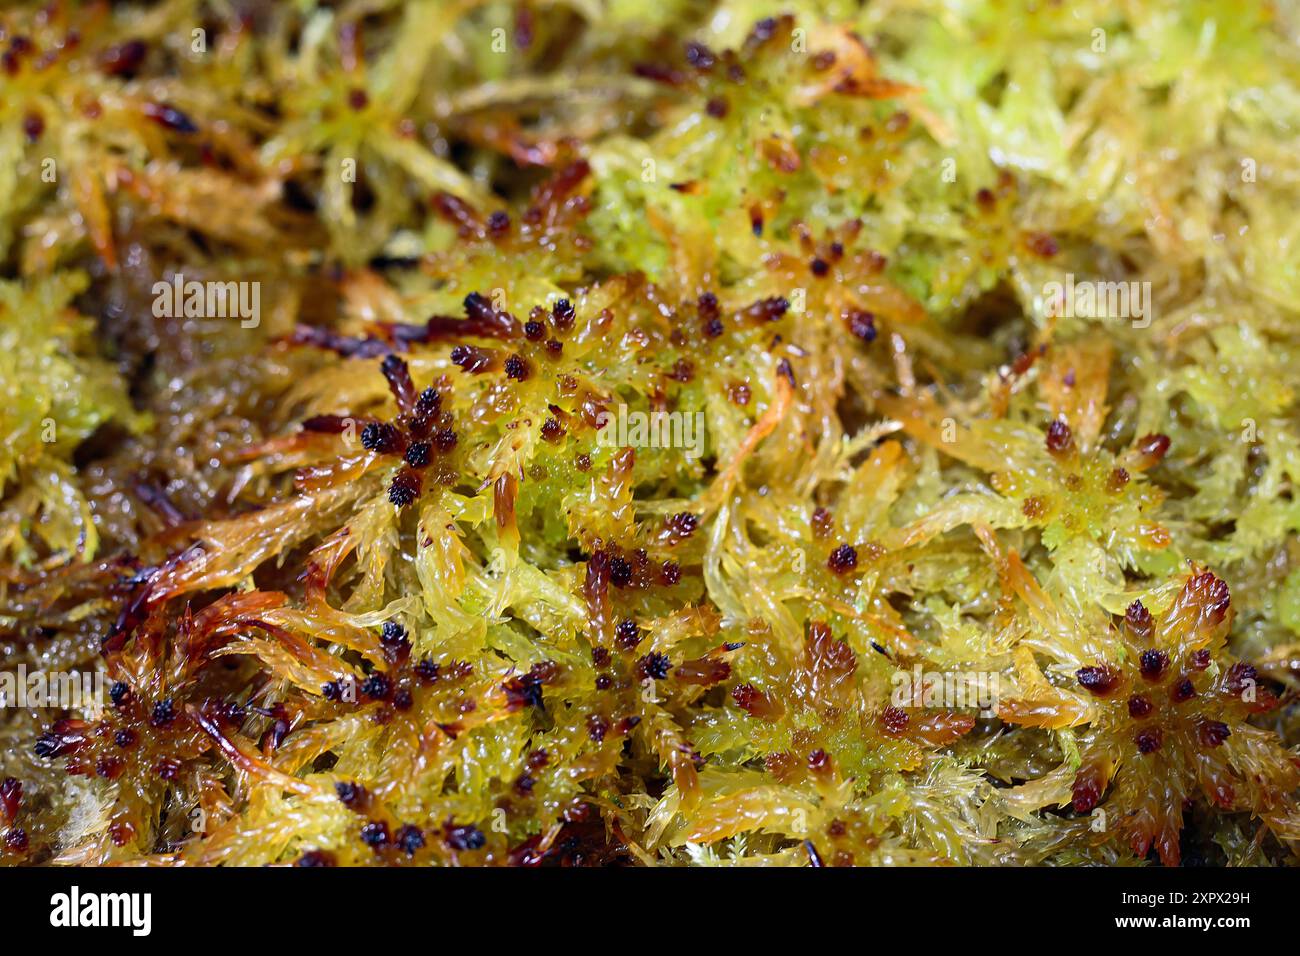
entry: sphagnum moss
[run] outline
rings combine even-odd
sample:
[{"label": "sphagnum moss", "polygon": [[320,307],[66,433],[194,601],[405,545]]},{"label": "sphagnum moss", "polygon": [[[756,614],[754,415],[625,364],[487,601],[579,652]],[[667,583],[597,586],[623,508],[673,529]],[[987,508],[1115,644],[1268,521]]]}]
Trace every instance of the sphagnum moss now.
[{"label": "sphagnum moss", "polygon": [[[1292,863],[1300,829],[1294,695],[1300,629],[1300,431],[1292,373],[1297,355],[1297,27],[1289,7],[1195,3],[781,3],[487,3],[267,4],[238,17],[193,0],[155,5],[17,5],[0,14],[0,250],[3,254],[0,645],[5,671],[101,673],[109,687],[105,710],[7,708],[0,724],[0,862],[237,864],[977,864],[1165,862]],[[156,310],[153,288],[175,278],[259,284],[257,322]]]}]

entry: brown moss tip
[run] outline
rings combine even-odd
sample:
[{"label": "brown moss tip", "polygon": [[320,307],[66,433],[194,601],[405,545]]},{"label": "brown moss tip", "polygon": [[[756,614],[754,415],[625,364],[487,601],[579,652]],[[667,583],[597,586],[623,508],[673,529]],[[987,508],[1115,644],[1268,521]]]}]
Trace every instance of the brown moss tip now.
[{"label": "brown moss tip", "polygon": [[1149,610],[1144,606],[1140,600],[1135,600],[1127,607],[1124,618],[1124,625],[1128,633],[1135,639],[1141,642],[1149,641],[1154,631],[1154,620]]},{"label": "brown moss tip", "polygon": [[1169,656],[1164,650],[1149,649],[1142,652],[1139,658],[1139,669],[1142,677],[1149,681],[1155,682],[1162,678],[1170,663]]},{"label": "brown moss tip", "polygon": [[858,551],[850,544],[841,544],[831,551],[827,561],[827,567],[835,574],[845,574],[854,570],[858,564]]},{"label": "brown moss tip", "polygon": [[1119,672],[1108,664],[1081,667],[1076,673],[1077,682],[1093,696],[1102,697],[1106,696],[1113,692],[1119,684],[1120,678]]},{"label": "brown moss tip", "polygon": [[1067,455],[1073,450],[1074,442],[1072,430],[1066,422],[1060,419],[1053,419],[1048,426],[1045,442],[1047,450],[1055,457],[1063,457]]}]

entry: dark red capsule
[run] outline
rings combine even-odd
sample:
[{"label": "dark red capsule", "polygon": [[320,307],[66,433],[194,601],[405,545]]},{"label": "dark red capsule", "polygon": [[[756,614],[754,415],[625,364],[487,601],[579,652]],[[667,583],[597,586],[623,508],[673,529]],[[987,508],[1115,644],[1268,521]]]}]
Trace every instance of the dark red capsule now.
[{"label": "dark red capsule", "polygon": [[306,868],[331,867],[337,866],[334,856],[326,851],[311,850],[302,854],[296,862],[294,866]]},{"label": "dark red capsule", "polygon": [[1154,626],[1153,618],[1150,612],[1139,600],[1135,600],[1126,610],[1124,620],[1126,629],[1136,639],[1143,641],[1149,640],[1153,632]]},{"label": "dark red capsule", "polygon": [[1057,456],[1066,454],[1073,446],[1073,439],[1072,432],[1067,423],[1059,419],[1054,419],[1048,426],[1046,441],[1047,450],[1052,454]]},{"label": "dark red capsule", "polygon": [[1161,650],[1149,649],[1142,652],[1139,659],[1139,667],[1141,675],[1148,681],[1157,681],[1162,677],[1169,664],[1169,657],[1167,653]]},{"label": "dark red capsule", "polygon": [[641,640],[640,628],[635,621],[629,618],[620,621],[616,628],[616,643],[621,650],[630,650],[636,647]]},{"label": "dark red capsule", "polygon": [[197,133],[199,128],[188,115],[178,109],[167,104],[151,103],[145,103],[144,110],[145,115],[156,123],[174,132],[185,134]]},{"label": "dark red capsule", "polygon": [[29,143],[34,143],[40,139],[45,129],[45,122],[41,114],[34,112],[30,112],[25,115],[23,122],[23,131]]},{"label": "dark red capsule", "polygon": [[858,563],[858,555],[856,550],[852,545],[843,544],[838,546],[833,550],[828,558],[827,566],[834,573],[841,574],[849,572],[855,569]]},{"label": "dark red capsule", "polygon": [[98,57],[98,64],[102,72],[112,76],[130,77],[137,73],[148,52],[147,44],[143,40],[135,39],[108,48]]},{"label": "dark red capsule", "polygon": [[387,824],[381,821],[371,821],[362,827],[360,835],[362,842],[373,849],[378,851],[389,844],[390,836]]},{"label": "dark red capsule", "polygon": [[1148,755],[1157,751],[1163,746],[1163,732],[1157,727],[1149,727],[1138,732],[1134,739],[1140,754]]},{"label": "dark red capsule", "polygon": [[1232,734],[1226,722],[1206,720],[1199,723],[1197,729],[1198,740],[1205,748],[1215,748],[1222,745]]},{"label": "dark red capsule", "polygon": [[860,310],[855,310],[848,315],[848,326],[852,335],[866,343],[872,343],[876,338],[878,333],[875,324],[875,317],[871,312]]},{"label": "dark red capsule", "polygon": [[1171,698],[1174,703],[1183,703],[1192,699],[1198,696],[1191,678],[1185,677],[1175,683],[1171,689]]},{"label": "dark red capsule", "polygon": [[414,502],[419,496],[422,486],[422,480],[418,472],[403,470],[394,477],[389,487],[388,496],[391,503],[398,508],[403,508]]},{"label": "dark red capsule", "polygon": [[1115,669],[1105,665],[1096,665],[1080,668],[1076,673],[1076,678],[1081,686],[1095,696],[1101,697],[1110,694],[1119,684],[1119,674]]}]

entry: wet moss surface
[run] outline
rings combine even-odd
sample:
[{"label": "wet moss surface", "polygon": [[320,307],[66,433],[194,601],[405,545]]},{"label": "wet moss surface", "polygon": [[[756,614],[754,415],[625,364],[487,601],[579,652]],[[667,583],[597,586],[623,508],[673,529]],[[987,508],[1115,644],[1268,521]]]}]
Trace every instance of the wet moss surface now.
[{"label": "wet moss surface", "polygon": [[171,0],[157,4],[12,5],[0,14],[0,827],[0,864],[593,865],[1292,864],[1300,827],[1295,696],[1300,665],[1300,424],[1296,408],[1300,66],[1290,8],[1216,3],[762,2],[407,2],[228,5]]}]

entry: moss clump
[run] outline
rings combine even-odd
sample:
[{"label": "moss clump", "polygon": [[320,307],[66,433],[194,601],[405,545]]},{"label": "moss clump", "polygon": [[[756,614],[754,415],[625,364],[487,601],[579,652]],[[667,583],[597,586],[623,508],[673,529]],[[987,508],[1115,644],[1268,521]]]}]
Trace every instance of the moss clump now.
[{"label": "moss clump", "polygon": [[99,534],[71,463],[74,450],[99,427],[112,423],[121,428],[142,428],[146,420],[131,408],[121,377],[98,351],[93,320],[71,306],[72,299],[87,287],[85,274],[59,273],[52,276],[0,283],[0,434],[0,489],[7,490],[3,514],[5,531],[0,540],[0,554],[23,567],[38,562],[56,565],[71,558],[87,561],[95,556]]},{"label": "moss clump", "polygon": [[[0,137],[24,177],[52,156],[60,177],[0,210],[9,280],[0,289],[7,523],[0,614],[22,639],[0,645],[5,664],[100,673],[113,690],[104,712],[51,706],[5,718],[0,766],[5,862],[260,864],[809,865],[1177,863],[1188,840],[1217,862],[1292,864],[1299,833],[1295,722],[1277,704],[1295,685],[1300,424],[1288,372],[1298,349],[1294,225],[1297,61],[1285,10],[1226,16],[1216,4],[848,3],[378,4],[362,20],[323,4],[274,5],[240,21],[176,0],[86,13],[5,12],[16,68],[0,74]],[[259,284],[259,322],[157,314],[152,289],[176,276]],[[45,418],[61,429],[56,449],[38,441]]]}]

